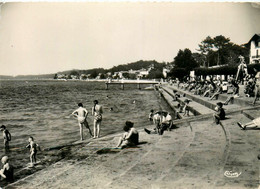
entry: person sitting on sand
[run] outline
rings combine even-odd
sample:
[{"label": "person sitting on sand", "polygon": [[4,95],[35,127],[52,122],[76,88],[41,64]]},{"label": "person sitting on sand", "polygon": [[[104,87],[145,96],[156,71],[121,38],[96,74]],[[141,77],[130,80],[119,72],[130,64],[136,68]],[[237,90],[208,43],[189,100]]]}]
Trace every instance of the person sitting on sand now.
[{"label": "person sitting on sand", "polygon": [[243,125],[239,122],[237,122],[238,126],[241,127],[242,130],[251,129],[260,129],[260,117],[256,118],[253,120]]},{"label": "person sitting on sand", "polygon": [[169,128],[172,124],[172,118],[171,113],[167,112],[165,112],[165,118],[162,122],[161,124],[163,124],[167,126]]},{"label": "person sitting on sand", "polygon": [[216,113],[213,114],[213,117],[216,124],[219,124],[220,122],[220,120],[224,120],[225,118],[225,112],[223,108],[223,104],[220,102],[218,102],[216,107],[215,108]]},{"label": "person sitting on sand", "polygon": [[153,108],[150,112],[149,117],[149,119],[152,123],[153,120],[154,112]]},{"label": "person sitting on sand", "polygon": [[92,114],[94,117],[94,134],[93,138],[99,138],[100,132],[100,128],[102,119],[102,115],[103,111],[102,106],[98,104],[98,100],[94,100],[93,103],[94,101],[94,107],[92,109]]},{"label": "person sitting on sand", "polygon": [[145,128],[144,129],[145,132],[149,134],[157,134],[157,132],[160,136],[161,135],[163,134],[165,130],[170,129],[172,125],[172,118],[171,113],[165,112],[160,112],[159,116],[160,115],[161,115],[160,118],[160,123],[158,124],[156,129],[153,130],[155,131],[151,131]]},{"label": "person sitting on sand", "polygon": [[83,105],[84,104],[80,103],[78,105],[79,108],[75,110],[72,114],[73,116],[77,117],[79,126],[80,128],[80,139],[83,140],[83,127],[85,124],[85,126],[89,131],[90,135],[93,136],[90,128],[87,121],[88,112],[84,107],[83,109]]},{"label": "person sitting on sand", "polygon": [[229,103],[230,102],[235,98],[239,97],[239,85],[233,80],[232,79],[231,83],[233,87],[233,95],[227,98],[227,99],[224,103],[224,105],[228,105]]},{"label": "person sitting on sand", "polygon": [[189,108],[188,103],[189,105],[190,100],[186,99],[184,101],[184,105],[183,109],[184,113],[183,116],[187,115],[188,117],[189,115]]},{"label": "person sitting on sand", "polygon": [[124,126],[123,129],[125,132],[123,135],[123,137],[121,137],[120,136],[119,141],[116,147],[117,148],[124,148],[130,146],[134,146],[138,145],[139,141],[139,135],[138,131],[134,128],[133,127],[134,123],[130,121],[126,121]]},{"label": "person sitting on sand", "polygon": [[157,130],[155,131],[159,133],[159,129],[162,121],[162,113],[163,112],[159,111],[155,113],[153,117],[153,122],[155,126],[154,130]]},{"label": "person sitting on sand", "polygon": [[217,87],[217,91],[214,93],[210,99],[211,100],[213,100],[215,97],[217,101],[219,95],[221,94],[223,90],[222,85],[222,83],[220,83]]},{"label": "person sitting on sand", "polygon": [[13,181],[13,166],[8,163],[9,159],[8,160],[8,156],[3,156],[5,157],[2,157],[1,161],[3,165],[3,167],[0,171],[0,173],[1,177],[5,179],[5,180],[9,182],[12,181]]},{"label": "person sitting on sand", "polygon": [[39,145],[38,144],[34,142],[34,139],[31,135],[28,140],[29,143],[26,147],[26,148],[30,148],[30,153],[31,151],[30,155],[31,167],[33,167],[36,162],[36,157],[38,148],[40,150],[41,150]]},{"label": "person sitting on sand", "polygon": [[5,125],[2,125],[0,128],[3,133],[4,143],[5,149],[8,149],[9,147],[9,141],[11,141],[11,135],[9,131],[7,130]]}]

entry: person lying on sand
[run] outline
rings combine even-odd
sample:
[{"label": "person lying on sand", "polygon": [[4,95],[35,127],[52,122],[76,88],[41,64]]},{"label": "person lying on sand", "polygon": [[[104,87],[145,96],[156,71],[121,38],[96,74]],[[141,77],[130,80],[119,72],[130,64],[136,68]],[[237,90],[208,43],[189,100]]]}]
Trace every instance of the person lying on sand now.
[{"label": "person lying on sand", "polygon": [[237,122],[237,124],[242,130],[251,129],[260,129],[260,117],[259,117],[257,118],[256,118],[250,122],[249,122],[245,124],[244,125],[239,122]]},{"label": "person lying on sand", "polygon": [[120,137],[117,145],[116,148],[122,148],[120,149],[131,146],[135,146],[138,145],[139,141],[139,135],[138,131],[134,128],[133,127],[134,123],[130,121],[126,121],[124,126],[123,129],[125,132],[122,137]]}]

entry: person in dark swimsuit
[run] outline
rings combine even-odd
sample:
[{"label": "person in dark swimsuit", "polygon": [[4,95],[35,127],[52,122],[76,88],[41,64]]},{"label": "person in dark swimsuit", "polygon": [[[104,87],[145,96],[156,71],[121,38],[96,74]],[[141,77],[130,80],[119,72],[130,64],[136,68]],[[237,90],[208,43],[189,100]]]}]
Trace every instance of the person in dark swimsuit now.
[{"label": "person in dark swimsuit", "polygon": [[117,144],[116,148],[124,148],[130,146],[134,146],[138,145],[139,141],[139,135],[138,131],[134,128],[133,127],[134,123],[133,123],[130,121],[126,121],[125,126],[124,125],[123,130],[126,132],[122,135],[124,136],[119,138],[118,146]]},{"label": "person in dark swimsuit", "polygon": [[0,128],[1,131],[3,132],[4,144],[6,150],[9,149],[9,141],[11,141],[11,135],[9,131],[7,130],[5,125],[2,125]]},{"label": "person in dark swimsuit", "polygon": [[218,102],[216,107],[215,108],[216,113],[213,114],[213,117],[216,124],[219,124],[220,122],[220,120],[224,120],[225,118],[225,112],[223,108],[223,104],[220,102]]},{"label": "person in dark swimsuit", "polygon": [[1,160],[1,161],[3,165],[3,169],[0,170],[0,174],[2,178],[3,178],[8,182],[14,181],[13,180],[13,166],[8,163],[8,159],[9,160],[7,156],[4,156]]}]

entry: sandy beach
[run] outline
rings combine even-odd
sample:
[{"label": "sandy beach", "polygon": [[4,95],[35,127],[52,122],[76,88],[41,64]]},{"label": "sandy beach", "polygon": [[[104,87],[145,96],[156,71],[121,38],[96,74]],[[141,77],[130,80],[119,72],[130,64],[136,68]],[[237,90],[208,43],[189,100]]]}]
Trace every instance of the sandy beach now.
[{"label": "sandy beach", "polygon": [[36,173],[9,185],[7,188],[132,188],[194,188],[257,188],[259,185],[259,131],[255,130],[242,131],[235,122],[239,121],[245,123],[251,120],[245,115],[249,115],[253,118],[259,116],[260,105],[255,107],[237,109],[227,115],[227,119],[222,121],[220,125],[213,123],[211,114],[194,117],[190,117],[175,121],[176,128],[166,132],[162,135],[149,135],[140,128],[140,145],[134,148],[127,148],[122,150],[114,148],[121,134],[111,135],[95,140],[86,141],[78,145],[61,149],[64,153],[68,154],[64,159]]}]

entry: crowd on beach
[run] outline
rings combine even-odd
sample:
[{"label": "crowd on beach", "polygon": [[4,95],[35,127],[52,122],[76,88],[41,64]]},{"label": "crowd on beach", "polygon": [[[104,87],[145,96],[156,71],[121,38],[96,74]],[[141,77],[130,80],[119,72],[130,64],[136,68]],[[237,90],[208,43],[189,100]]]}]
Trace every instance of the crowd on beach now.
[{"label": "crowd on beach", "polygon": [[[227,81],[223,81],[220,77],[210,76],[206,77],[209,79],[202,79],[198,77],[191,79],[187,79],[181,82],[177,79],[170,82],[171,86],[174,82],[179,90],[180,89],[190,92],[194,95],[198,95],[202,97],[208,98],[208,100],[218,100],[219,95],[225,93],[229,95],[224,102],[216,102],[215,112],[213,116],[215,123],[219,124],[220,120],[225,120],[225,113],[223,106],[227,105],[232,102],[235,98],[239,98],[242,94],[239,94],[241,85],[244,85],[244,97],[248,98],[252,97],[253,99],[251,104],[255,105],[257,100],[259,100],[260,94],[260,72],[255,69],[253,74],[248,74],[247,67],[244,61],[244,57],[239,56],[241,62],[238,67],[237,74],[233,77],[229,77]],[[251,122],[244,124],[244,125],[238,122],[237,124],[242,130],[253,128],[260,128],[260,117],[255,119]],[[183,116],[188,115],[189,117],[189,107],[188,105],[191,100],[188,99],[184,100],[184,105],[178,104],[179,113],[184,112]],[[181,97],[181,94],[176,91],[178,90],[173,90],[173,100],[177,102],[177,99]],[[185,94],[182,95],[185,96]]]},{"label": "crowd on beach", "polygon": [[[260,95],[260,73],[255,70],[255,74],[250,75],[247,73],[246,66],[242,62],[239,66],[236,77],[229,77],[228,81],[224,81],[219,77],[210,77],[206,80],[195,78],[192,80],[188,80],[181,82],[177,79],[173,82],[177,85],[177,88],[188,91],[194,95],[198,95],[207,98],[210,100],[218,99],[219,95],[224,93],[231,94],[224,102],[217,102],[213,116],[214,122],[218,124],[227,117],[224,107],[222,106],[227,105],[234,99],[240,97],[239,90],[239,85],[244,85],[244,92],[246,97],[253,97],[253,101],[252,103],[254,106]],[[102,121],[103,107],[98,102],[98,100],[93,100],[94,105],[91,110],[91,113],[93,117],[93,133],[88,123],[87,118],[89,113],[86,108],[84,108],[82,103],[78,103],[78,108],[70,114],[78,120],[80,140],[84,140],[83,135],[83,128],[85,127],[88,131],[91,137],[94,139],[100,138],[100,130]],[[151,124],[154,125],[154,129],[150,130],[146,128],[143,130],[148,134],[155,134],[162,135],[166,130],[170,131],[174,127],[173,120],[173,116],[171,112],[161,111],[163,110],[157,111],[151,110],[148,118]],[[115,148],[121,149],[138,145],[139,143],[139,132],[134,127],[134,123],[131,121],[126,121],[123,127],[124,134],[119,139]],[[9,162],[8,156],[4,156],[1,160],[3,167],[0,171],[0,176],[9,182],[14,180],[13,174],[14,175],[13,167]],[[40,146],[35,142],[33,137],[29,135],[28,143],[25,147],[30,149],[30,168],[37,164],[37,152],[41,150]],[[260,128],[260,116],[250,122],[243,124],[239,122],[237,124],[242,130]],[[183,104],[179,103],[177,107],[179,113],[183,113],[183,116],[189,116],[190,109],[189,104],[191,100],[185,99]],[[9,143],[11,140],[11,134],[4,124],[0,128],[3,133],[4,145],[7,151],[9,148]],[[178,101],[178,98],[185,96],[180,94],[177,90],[173,90],[173,101]],[[112,107],[109,111],[113,111]]]}]

